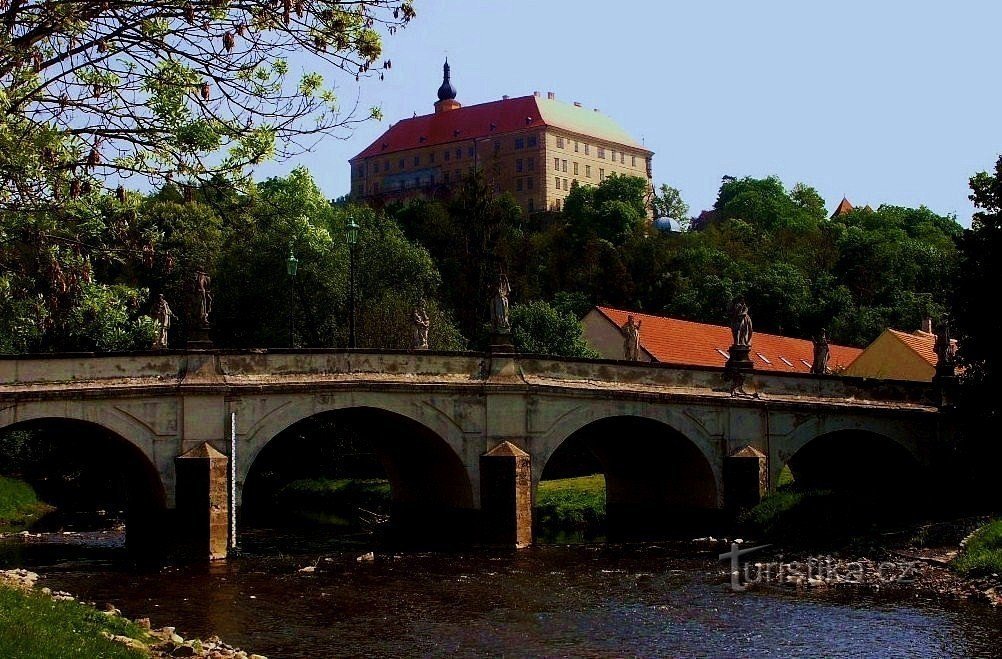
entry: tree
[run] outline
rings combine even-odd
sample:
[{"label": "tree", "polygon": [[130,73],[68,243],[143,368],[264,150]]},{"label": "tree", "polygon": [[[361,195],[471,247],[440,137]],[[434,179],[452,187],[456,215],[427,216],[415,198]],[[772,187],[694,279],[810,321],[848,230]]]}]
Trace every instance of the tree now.
[{"label": "tree", "polygon": [[1002,335],[1002,317],[990,299],[1002,279],[1002,268],[999,263],[1002,252],[1002,156],[996,163],[994,173],[981,172],[970,178],[971,198],[977,208],[970,229],[965,231],[960,241],[961,263],[958,269],[959,275],[954,291],[953,308],[957,323],[959,354],[965,367],[964,379],[970,412],[991,421],[997,420],[1002,410],[998,400],[999,370],[1002,360],[999,340]]},{"label": "tree", "polygon": [[[362,0],[346,3],[323,0],[128,0],[82,2],[71,0],[11,0],[0,4],[0,176],[0,208],[50,207],[86,195],[97,182],[112,175],[168,180],[206,180],[214,173],[242,182],[245,168],[312,142],[313,136],[345,128],[355,121],[379,115],[375,109],[360,118],[350,106],[344,107],[323,72],[345,72],[353,77],[383,75],[376,67],[382,52],[382,32],[394,31],[415,17],[410,0]],[[323,71],[310,71],[296,79],[287,58],[304,53]]]},{"label": "tree", "polygon": [[660,188],[660,194],[654,194],[652,201],[655,218],[669,218],[677,221],[681,226],[683,230],[687,229],[690,222],[689,211],[689,207],[683,200],[679,190],[666,184],[662,184]]},{"label": "tree", "polygon": [[586,345],[582,336],[582,327],[577,317],[567,312],[561,312],[544,301],[537,300],[528,303],[512,305],[511,312],[512,336],[516,348],[521,352],[536,354],[589,358],[595,358],[599,355]]}]

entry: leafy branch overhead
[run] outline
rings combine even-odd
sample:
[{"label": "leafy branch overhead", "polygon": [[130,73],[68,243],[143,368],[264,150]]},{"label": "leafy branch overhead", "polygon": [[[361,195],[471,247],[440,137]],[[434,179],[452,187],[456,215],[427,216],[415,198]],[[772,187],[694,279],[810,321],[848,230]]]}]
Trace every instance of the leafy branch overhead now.
[{"label": "leafy branch overhead", "polygon": [[350,77],[383,76],[392,63],[381,59],[383,37],[404,26],[415,16],[410,0],[342,2],[318,0],[174,0],[142,1],[0,0],[0,209],[58,205],[63,199],[83,196],[105,178],[139,176],[157,184],[167,180],[205,180],[214,174],[242,182],[248,167],[307,148],[322,134],[336,133],[379,112],[358,113],[334,90],[332,74],[346,74]]}]

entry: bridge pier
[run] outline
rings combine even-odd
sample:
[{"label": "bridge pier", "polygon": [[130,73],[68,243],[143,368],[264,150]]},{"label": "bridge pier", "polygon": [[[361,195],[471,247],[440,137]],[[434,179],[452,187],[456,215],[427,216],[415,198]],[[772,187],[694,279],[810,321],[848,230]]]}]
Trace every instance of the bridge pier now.
[{"label": "bridge pier", "polygon": [[176,488],[176,520],[182,552],[193,558],[215,560],[225,558],[227,554],[229,526],[228,457],[212,447],[207,441],[175,458]]},{"label": "bridge pier", "polygon": [[480,458],[481,492],[481,515],[485,541],[491,544],[520,548],[528,547],[532,542],[532,492],[531,459],[529,455],[510,442],[506,440]]},{"label": "bridge pier", "polygon": [[765,454],[749,445],[726,457],[724,461],[724,495],[726,507],[732,511],[751,508],[758,504],[769,489],[769,475],[768,460]]}]

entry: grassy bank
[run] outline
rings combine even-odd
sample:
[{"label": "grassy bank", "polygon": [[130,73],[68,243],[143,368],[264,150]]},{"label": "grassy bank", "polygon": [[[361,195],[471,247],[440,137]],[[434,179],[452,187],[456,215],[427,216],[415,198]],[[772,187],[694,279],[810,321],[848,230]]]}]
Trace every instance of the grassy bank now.
[{"label": "grassy bank", "polygon": [[39,500],[31,486],[24,482],[10,477],[0,476],[0,531],[12,529],[26,525],[52,509],[52,507]]},{"label": "grassy bank", "polygon": [[962,552],[952,563],[953,568],[965,576],[971,577],[984,576],[995,574],[1002,575],[1002,518],[989,523],[977,530],[968,540]]},{"label": "grassy bank", "polygon": [[537,491],[535,514],[537,524],[542,528],[572,531],[595,531],[603,527],[606,519],[605,480],[602,474],[581,477],[541,481]]},{"label": "grassy bank", "polygon": [[102,635],[102,633],[125,636],[145,641],[146,633],[139,627],[120,618],[106,615],[89,606],[73,601],[55,601],[49,596],[36,592],[26,592],[0,584],[0,657],[21,658],[82,657],[122,659],[150,656],[145,652],[129,648]]},{"label": "grassy bank", "polygon": [[320,510],[335,510],[349,512],[358,507],[374,510],[382,510],[388,507],[390,500],[390,483],[382,479],[304,479],[291,482],[280,489],[277,498],[283,505],[293,504]]}]

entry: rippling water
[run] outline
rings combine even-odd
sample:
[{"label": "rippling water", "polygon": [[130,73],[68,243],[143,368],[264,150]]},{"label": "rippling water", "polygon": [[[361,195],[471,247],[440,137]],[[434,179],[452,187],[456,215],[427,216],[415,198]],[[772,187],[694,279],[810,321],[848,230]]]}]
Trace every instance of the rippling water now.
[{"label": "rippling water", "polygon": [[[325,657],[355,655],[553,656],[806,657],[1002,657],[1002,613],[981,605],[944,603],[898,596],[802,595],[783,591],[731,592],[715,556],[656,545],[543,547],[522,552],[378,553],[372,563],[355,560],[369,548],[312,535],[289,537],[261,531],[244,538],[242,555],[219,565],[178,567],[143,572],[126,567],[115,535],[58,536],[55,543],[6,546],[0,561],[41,569],[46,584],[100,603],[112,601],[131,617],[149,616],[155,625],[175,625],[184,636],[220,635],[227,642],[272,657]],[[316,564],[316,571],[306,574],[298,569]]]}]

